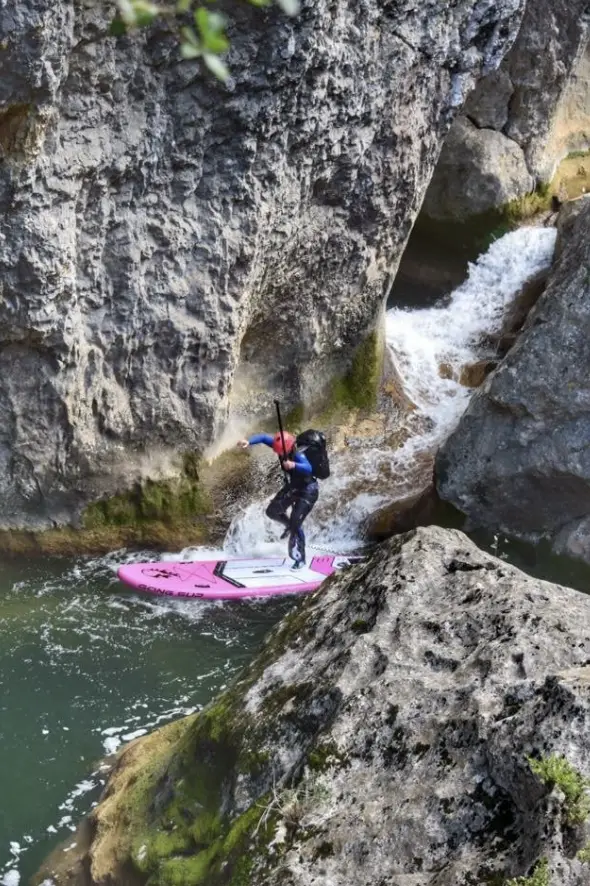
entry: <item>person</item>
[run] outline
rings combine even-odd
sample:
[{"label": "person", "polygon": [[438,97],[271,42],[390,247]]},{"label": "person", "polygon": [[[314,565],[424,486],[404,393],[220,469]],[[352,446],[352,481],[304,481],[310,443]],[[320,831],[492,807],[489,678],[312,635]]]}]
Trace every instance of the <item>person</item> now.
[{"label": "person", "polygon": [[[266,510],[267,517],[285,526],[281,539],[289,536],[288,550],[289,555],[294,561],[293,569],[305,566],[305,536],[302,525],[315,504],[319,494],[317,478],[313,474],[311,463],[303,453],[297,451],[296,439],[292,434],[279,432],[273,436],[266,434],[257,434],[237,442],[237,447],[245,449],[252,445],[264,444],[271,448],[279,457],[285,476],[285,484],[270,502]],[[291,508],[289,517],[286,513]]]}]

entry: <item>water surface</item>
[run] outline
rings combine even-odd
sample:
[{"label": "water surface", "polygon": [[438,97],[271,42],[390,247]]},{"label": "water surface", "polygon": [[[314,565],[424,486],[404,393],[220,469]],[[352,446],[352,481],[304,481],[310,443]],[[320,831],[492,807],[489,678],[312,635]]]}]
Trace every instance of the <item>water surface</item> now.
[{"label": "water surface", "polygon": [[98,797],[102,783],[98,761],[126,741],[206,704],[255,653],[268,629],[293,605],[293,600],[217,603],[145,598],[126,590],[116,579],[115,568],[123,559],[157,559],[151,552],[134,555],[113,554],[99,559],[43,560],[21,564],[0,561],[0,884],[25,884],[52,848],[67,837]]}]

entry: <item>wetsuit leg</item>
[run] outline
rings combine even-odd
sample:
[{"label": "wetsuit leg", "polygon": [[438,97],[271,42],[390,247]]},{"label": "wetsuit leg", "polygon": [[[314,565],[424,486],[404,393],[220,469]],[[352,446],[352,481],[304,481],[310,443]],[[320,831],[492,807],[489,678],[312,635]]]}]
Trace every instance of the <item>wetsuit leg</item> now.
[{"label": "wetsuit leg", "polygon": [[318,497],[319,491],[318,485],[314,482],[299,490],[294,498],[290,519],[289,556],[297,563],[305,563],[305,535],[303,531],[302,524],[305,519],[312,509],[316,502]]},{"label": "wetsuit leg", "polygon": [[286,514],[287,509],[293,505],[293,495],[292,490],[288,487],[283,487],[270,502],[266,510],[266,515],[271,519],[282,524],[286,528],[290,528],[290,521]]}]

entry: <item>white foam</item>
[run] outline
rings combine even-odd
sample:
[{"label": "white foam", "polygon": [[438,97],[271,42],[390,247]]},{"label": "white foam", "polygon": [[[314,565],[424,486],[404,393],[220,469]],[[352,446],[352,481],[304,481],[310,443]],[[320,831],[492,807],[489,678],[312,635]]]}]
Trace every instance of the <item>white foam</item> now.
[{"label": "white foam", "polygon": [[63,803],[58,806],[59,810],[71,811],[74,807],[75,800],[81,796],[93,790],[97,785],[96,781],[89,779],[85,779],[77,784]]},{"label": "white foam", "polygon": [[[416,311],[392,309],[386,315],[386,337],[406,392],[424,416],[432,421],[427,434],[428,444],[439,443],[452,430],[468,403],[471,392],[456,380],[462,366],[480,358],[481,337],[500,330],[504,308],[527,280],[550,265],[557,232],[552,228],[529,227],[516,230],[495,241],[486,253],[474,264],[470,265],[467,280],[453,293],[449,304]],[[440,372],[441,364],[446,364],[454,377],[442,378]],[[408,449],[414,449],[422,443],[417,438]]]},{"label": "white foam", "polygon": [[[557,232],[553,228],[525,227],[510,233],[498,240],[469,268],[467,280],[456,289],[447,303],[420,310],[391,309],[386,316],[386,340],[406,393],[417,408],[405,418],[406,441],[396,449],[386,447],[385,435],[331,457],[332,476],[321,484],[320,499],[305,524],[309,556],[315,551],[350,552],[361,544],[361,527],[367,515],[393,500],[398,500],[420,491],[432,469],[432,459],[437,448],[454,428],[473,392],[458,383],[461,367],[484,356],[483,337],[500,331],[504,309],[527,280],[551,264]],[[236,516],[228,532],[224,547],[227,555],[284,556],[286,543],[278,539],[282,529],[264,516],[267,500],[258,500]],[[440,365],[447,364],[451,378],[441,378]]]}]

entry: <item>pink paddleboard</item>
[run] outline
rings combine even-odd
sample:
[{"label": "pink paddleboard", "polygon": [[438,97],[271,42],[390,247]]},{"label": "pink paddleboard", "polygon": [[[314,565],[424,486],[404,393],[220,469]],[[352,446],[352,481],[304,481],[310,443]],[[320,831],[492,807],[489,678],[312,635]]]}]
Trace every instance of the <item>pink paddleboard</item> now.
[{"label": "pink paddleboard", "polygon": [[117,575],[121,581],[140,591],[180,598],[229,599],[312,592],[332,573],[360,561],[363,557],[338,555],[314,556],[308,565],[297,570],[292,569],[292,561],[287,558],[232,559],[207,561],[170,561],[130,564],[119,567]]}]

